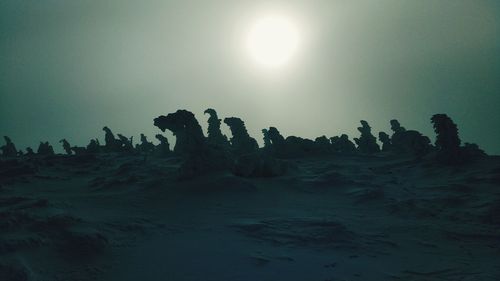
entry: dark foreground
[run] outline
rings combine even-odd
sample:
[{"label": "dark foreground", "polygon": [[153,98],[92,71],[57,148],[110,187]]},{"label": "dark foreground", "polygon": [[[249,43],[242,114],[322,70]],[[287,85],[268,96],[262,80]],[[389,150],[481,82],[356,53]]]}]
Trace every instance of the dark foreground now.
[{"label": "dark foreground", "polygon": [[215,172],[190,180],[176,180],[176,171],[181,161],[174,157],[161,159],[110,153],[96,156],[56,156],[1,162],[0,171],[0,280],[227,280],[406,280],[500,280],[500,157],[486,157],[467,165],[444,167],[430,161],[414,162],[408,159],[380,154],[376,156],[329,156],[290,160],[290,167],[285,175],[272,178],[247,178],[237,177],[228,172]]}]

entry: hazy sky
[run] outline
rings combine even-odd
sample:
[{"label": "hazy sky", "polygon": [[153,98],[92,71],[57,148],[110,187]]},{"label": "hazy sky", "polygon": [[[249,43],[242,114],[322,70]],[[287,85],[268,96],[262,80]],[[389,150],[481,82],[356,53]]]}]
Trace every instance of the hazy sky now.
[{"label": "hazy sky", "polygon": [[[322,135],[332,136],[345,133],[355,138],[360,118],[369,121],[375,135],[380,131],[390,132],[389,119],[397,118],[408,129],[416,129],[434,138],[429,118],[435,113],[447,113],[458,123],[462,141],[477,143],[489,153],[500,154],[500,1],[419,0],[351,1],[344,0],[262,1],[253,0],[201,1],[59,0],[0,0],[0,135],[10,135],[19,148],[37,147],[39,140],[48,140],[58,147],[57,141],[65,136],[72,144],[85,145],[93,137],[103,138],[102,126],[107,125],[116,133],[136,136],[142,132],[152,137],[158,130],[151,124],[154,117],[181,109],[192,110],[205,129],[207,119],[202,110],[215,107],[220,117],[237,116],[244,120],[251,135],[261,142],[261,128],[276,126],[283,134],[313,138]],[[252,23],[263,14],[279,14],[290,18],[299,29],[301,43],[298,51],[285,67],[271,70],[258,67],[245,50],[243,42]]]}]

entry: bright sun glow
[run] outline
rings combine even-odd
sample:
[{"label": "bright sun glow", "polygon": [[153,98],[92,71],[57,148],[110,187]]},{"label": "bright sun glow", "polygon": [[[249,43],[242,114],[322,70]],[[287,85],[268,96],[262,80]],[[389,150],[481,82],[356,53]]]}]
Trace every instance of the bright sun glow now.
[{"label": "bright sun glow", "polygon": [[297,28],[291,21],[284,17],[276,16],[270,16],[256,20],[249,33],[246,42],[246,46],[250,54],[256,62],[260,65],[268,67],[276,67],[281,66],[289,62],[297,50],[299,42],[299,36]]}]

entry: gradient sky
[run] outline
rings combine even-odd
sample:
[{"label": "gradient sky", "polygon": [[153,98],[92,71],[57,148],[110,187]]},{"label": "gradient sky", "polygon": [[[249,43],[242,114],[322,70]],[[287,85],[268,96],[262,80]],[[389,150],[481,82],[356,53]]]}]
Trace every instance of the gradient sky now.
[{"label": "gradient sky", "polygon": [[[276,126],[285,136],[294,135],[311,138],[322,135],[332,136],[344,133],[355,138],[360,118],[369,121],[375,135],[380,131],[390,132],[389,119],[397,118],[406,129],[416,129],[434,139],[430,118],[433,113],[448,113],[458,124],[462,141],[477,143],[489,153],[500,155],[500,1],[419,0],[349,1],[345,0],[261,1],[254,0],[146,1],[115,0],[101,1],[73,0],[1,0],[0,5],[0,135],[10,135],[20,150],[31,145],[35,150],[40,140],[48,140],[60,151],[57,141],[65,136],[72,144],[86,145],[93,136],[103,140],[102,126],[107,125],[116,133],[138,136],[142,132],[151,137],[159,131],[151,124],[154,117],[181,109],[192,110],[205,129],[207,120],[202,111],[209,107],[217,109],[220,117],[237,116],[244,120],[251,135],[261,143],[261,128]],[[292,18],[300,30],[302,42],[299,51],[286,67],[276,70],[260,69],[244,50],[242,42],[254,20],[269,12]]]}]

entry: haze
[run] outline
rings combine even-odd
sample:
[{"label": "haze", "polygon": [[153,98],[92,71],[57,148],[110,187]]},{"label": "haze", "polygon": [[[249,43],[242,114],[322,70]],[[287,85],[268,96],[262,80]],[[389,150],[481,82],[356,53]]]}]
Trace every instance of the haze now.
[{"label": "haze", "polygon": [[[397,118],[406,129],[415,129],[433,138],[434,134],[429,119],[433,113],[447,113],[459,126],[462,141],[477,143],[489,153],[500,154],[500,27],[500,1],[329,1],[133,1],[123,0],[103,1],[63,0],[29,1],[5,0],[0,2],[0,135],[9,135],[20,149],[30,146],[36,148],[40,140],[49,141],[58,148],[57,140],[65,137],[74,145],[86,145],[91,137],[103,138],[102,126],[107,125],[116,133],[138,136],[141,132],[151,137],[159,131],[151,124],[154,117],[181,109],[193,111],[205,129],[207,117],[202,114],[206,108],[216,108],[220,117],[237,116],[244,120],[251,135],[260,141],[262,128],[276,125],[283,134],[313,138],[322,135],[332,136],[346,133],[352,137],[360,135],[356,129],[361,119],[369,121],[375,133],[382,131],[390,132],[389,119]],[[258,68],[243,48],[246,32],[256,18],[265,13],[280,13],[293,19],[301,30],[301,48],[287,66],[271,71]]]}]

